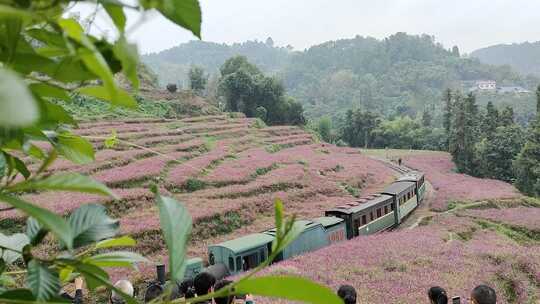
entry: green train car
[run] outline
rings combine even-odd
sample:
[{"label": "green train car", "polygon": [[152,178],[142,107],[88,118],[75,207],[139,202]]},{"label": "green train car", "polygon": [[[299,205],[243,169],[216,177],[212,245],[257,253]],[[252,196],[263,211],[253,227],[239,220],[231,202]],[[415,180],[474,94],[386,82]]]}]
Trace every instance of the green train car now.
[{"label": "green train car", "polygon": [[[267,259],[271,251],[272,243],[275,239],[276,229],[272,229],[259,233],[252,234],[208,247],[209,261],[210,265],[222,264],[226,265],[230,273],[234,275],[254,268],[258,266]],[[332,243],[336,243],[345,240],[345,224],[342,219],[323,217],[312,220],[299,220],[294,224],[301,226],[302,231],[298,237],[282,251],[274,261],[276,262],[325,247]]]}]

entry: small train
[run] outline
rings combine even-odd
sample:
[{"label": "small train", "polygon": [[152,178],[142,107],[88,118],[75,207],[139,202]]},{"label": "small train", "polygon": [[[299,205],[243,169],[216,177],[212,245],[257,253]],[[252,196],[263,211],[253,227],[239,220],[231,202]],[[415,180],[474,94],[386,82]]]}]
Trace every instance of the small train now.
[{"label": "small train", "polygon": [[[409,171],[400,177],[381,192],[357,200],[326,211],[323,217],[310,220],[301,220],[296,223],[303,227],[301,234],[279,254],[274,263],[284,260],[362,235],[367,235],[379,232],[399,225],[403,219],[413,211],[424,198],[425,192],[424,173],[416,171]],[[202,271],[209,271],[219,278],[244,272],[256,267],[266,260],[270,254],[276,231],[275,229],[270,229],[213,245],[208,247],[208,257],[209,267],[203,268],[203,260],[199,258],[190,259],[187,263],[186,278],[191,278]]]}]

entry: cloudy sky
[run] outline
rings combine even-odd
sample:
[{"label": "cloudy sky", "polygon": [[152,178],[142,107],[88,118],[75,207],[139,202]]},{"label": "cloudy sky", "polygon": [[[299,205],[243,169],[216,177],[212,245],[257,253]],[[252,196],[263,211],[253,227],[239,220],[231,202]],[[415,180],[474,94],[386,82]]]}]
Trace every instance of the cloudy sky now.
[{"label": "cloudy sky", "polygon": [[[325,41],[353,37],[357,35],[383,38],[399,31],[415,34],[427,33],[435,36],[437,41],[443,43],[447,48],[457,44],[463,52],[469,52],[479,48],[495,44],[540,40],[540,1],[536,0],[333,0],[200,0],[203,12],[202,36],[205,41],[232,43],[255,39],[263,40],[271,36],[277,45],[292,45],[295,49],[300,50]],[[130,38],[138,43],[141,53],[157,52],[196,38],[188,32],[176,26],[157,14],[151,14],[142,25],[130,31]],[[100,28],[107,29],[109,22],[105,16],[98,16],[97,23]],[[133,24],[140,16],[129,14],[129,23]],[[83,15],[89,10],[82,8]]]}]

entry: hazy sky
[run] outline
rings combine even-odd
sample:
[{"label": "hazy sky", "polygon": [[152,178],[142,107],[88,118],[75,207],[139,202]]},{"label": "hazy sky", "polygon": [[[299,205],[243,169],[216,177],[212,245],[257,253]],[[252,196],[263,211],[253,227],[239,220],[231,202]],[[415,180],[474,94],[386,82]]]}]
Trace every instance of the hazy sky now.
[{"label": "hazy sky", "polygon": [[[383,38],[399,31],[415,34],[427,33],[435,36],[437,41],[443,43],[447,48],[457,44],[463,52],[469,52],[476,49],[494,44],[540,40],[540,0],[333,0],[273,0],[269,1],[253,0],[201,0],[203,14],[202,35],[205,41],[232,43],[255,39],[264,40],[270,35],[278,46],[290,44],[299,50],[325,41],[353,37],[357,35]],[[157,14],[151,14],[143,25],[130,32],[130,38],[138,43],[141,53],[156,52],[196,38]],[[103,29],[108,27],[106,17],[100,16],[96,22]],[[129,14],[129,23],[133,24],[138,16]]]}]

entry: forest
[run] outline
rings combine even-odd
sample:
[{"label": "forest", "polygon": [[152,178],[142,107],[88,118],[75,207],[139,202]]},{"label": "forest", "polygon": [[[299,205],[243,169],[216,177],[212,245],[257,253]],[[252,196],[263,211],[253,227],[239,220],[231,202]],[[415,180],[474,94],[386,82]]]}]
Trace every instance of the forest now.
[{"label": "forest", "polygon": [[477,50],[471,53],[471,56],[477,58],[483,63],[497,65],[509,65],[517,71],[525,75],[532,74],[538,76],[540,75],[540,42],[523,42],[525,43],[501,44],[491,46]]},{"label": "forest", "polygon": [[[460,54],[458,46],[447,49],[436,41],[433,36],[425,35],[417,36],[404,33],[397,33],[382,40],[359,36],[353,38],[326,42],[302,51],[294,51],[291,47],[276,47],[270,37],[266,42],[252,41],[230,45],[204,42],[189,42],[159,53],[142,56],[142,60],[160,75],[161,86],[172,82],[187,87],[187,73],[192,65],[201,66],[208,74],[210,83],[219,77],[219,67],[229,58],[235,55],[242,55],[264,72],[281,79],[288,93],[304,106],[306,117],[315,120],[328,115],[335,123],[338,117],[343,117],[349,109],[368,109],[386,117],[404,114],[414,118],[427,109],[433,109],[436,121],[443,111],[440,105],[443,91],[447,88],[469,90],[468,83],[475,80],[490,79],[497,81],[497,85],[521,86],[532,91],[539,81],[535,76],[522,76],[508,66],[494,66],[483,64],[477,59]],[[513,104],[517,121],[527,121],[534,105],[534,94],[509,94],[502,96],[478,96],[480,105],[484,105],[491,100],[496,106]]]}]

